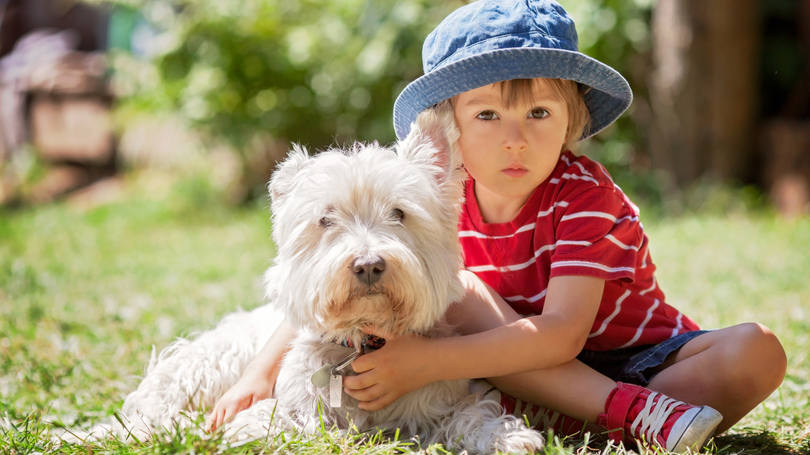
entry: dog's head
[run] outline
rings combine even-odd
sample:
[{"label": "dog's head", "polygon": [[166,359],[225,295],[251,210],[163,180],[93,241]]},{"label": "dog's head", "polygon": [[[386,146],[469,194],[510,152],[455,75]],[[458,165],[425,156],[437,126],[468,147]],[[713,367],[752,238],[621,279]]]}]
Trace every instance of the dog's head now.
[{"label": "dog's head", "polygon": [[451,112],[431,110],[421,115],[408,137],[390,148],[372,144],[356,144],[347,150],[331,149],[310,157],[302,147],[295,147],[274,173],[269,184],[272,203],[273,237],[277,247],[277,257],[266,275],[267,293],[272,302],[282,309],[291,323],[316,330],[329,336],[359,340],[362,326],[374,326],[390,334],[419,333],[432,327],[441,317],[451,302],[460,298],[462,290],[456,274],[461,266],[457,234],[457,221],[463,175],[453,146],[458,136]]}]

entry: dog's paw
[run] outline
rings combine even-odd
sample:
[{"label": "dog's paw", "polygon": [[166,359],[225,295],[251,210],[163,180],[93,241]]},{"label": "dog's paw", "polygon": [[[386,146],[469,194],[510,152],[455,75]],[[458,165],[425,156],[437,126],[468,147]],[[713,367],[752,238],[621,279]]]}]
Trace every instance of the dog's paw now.
[{"label": "dog's paw", "polygon": [[531,454],[542,451],[545,445],[545,440],[540,432],[527,428],[513,430],[498,436],[493,442],[493,450],[513,454]]},{"label": "dog's paw", "polygon": [[282,417],[276,414],[276,410],[277,400],[272,398],[257,402],[250,407],[236,414],[233,420],[227,423],[224,428],[225,438],[236,443],[243,443],[273,435],[276,422]]}]

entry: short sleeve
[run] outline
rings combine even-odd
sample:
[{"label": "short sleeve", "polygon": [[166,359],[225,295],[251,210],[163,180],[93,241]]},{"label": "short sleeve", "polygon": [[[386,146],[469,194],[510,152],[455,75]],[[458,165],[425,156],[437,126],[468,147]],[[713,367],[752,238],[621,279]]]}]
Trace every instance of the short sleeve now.
[{"label": "short sleeve", "polygon": [[633,281],[635,277],[637,259],[644,243],[644,236],[637,209],[617,187],[595,186],[568,197],[568,206],[558,212],[555,221],[555,248],[551,258],[551,266],[550,277],[567,275],[592,276],[608,280],[627,279]]}]

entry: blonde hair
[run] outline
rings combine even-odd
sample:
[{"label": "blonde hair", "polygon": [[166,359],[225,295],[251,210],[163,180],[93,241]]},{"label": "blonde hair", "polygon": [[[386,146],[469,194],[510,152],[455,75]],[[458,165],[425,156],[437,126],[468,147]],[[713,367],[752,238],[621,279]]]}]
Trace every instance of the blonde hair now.
[{"label": "blonde hair", "polygon": [[[515,79],[503,81],[496,83],[501,90],[501,94],[507,107],[520,103],[530,104],[534,102],[533,96],[535,84],[541,81],[545,82],[559,99],[566,103],[568,112],[568,123],[563,150],[571,150],[579,140],[590,123],[590,115],[584,100],[584,95],[590,88],[571,80],[561,79],[538,79]],[[455,97],[438,104],[448,103],[452,105]]]}]

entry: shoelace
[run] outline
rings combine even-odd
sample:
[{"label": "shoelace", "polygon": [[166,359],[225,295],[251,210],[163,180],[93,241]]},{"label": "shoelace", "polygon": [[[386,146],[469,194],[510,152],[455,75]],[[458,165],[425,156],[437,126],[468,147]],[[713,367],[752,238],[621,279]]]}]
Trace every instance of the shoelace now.
[{"label": "shoelace", "polygon": [[[681,405],[687,405],[685,403],[655,392],[651,392],[646,401],[644,407],[636,417],[631,425],[631,432],[635,435],[644,436],[647,441],[663,446],[666,443],[660,443],[658,437],[663,427],[667,420],[676,408]],[[640,422],[641,426],[637,434],[636,430]],[[660,394],[660,398],[656,399]]]},{"label": "shoelace", "polygon": [[515,404],[515,408],[513,414],[518,416],[524,414],[532,427],[536,427],[541,421],[543,424],[543,428],[553,428],[562,415],[558,412],[538,406],[535,406],[530,403],[524,403],[521,399],[516,399]]}]

